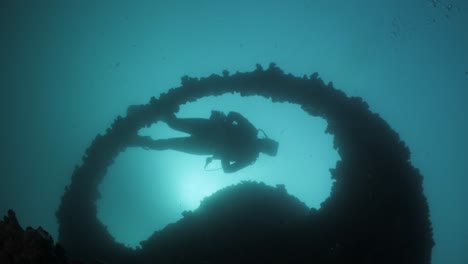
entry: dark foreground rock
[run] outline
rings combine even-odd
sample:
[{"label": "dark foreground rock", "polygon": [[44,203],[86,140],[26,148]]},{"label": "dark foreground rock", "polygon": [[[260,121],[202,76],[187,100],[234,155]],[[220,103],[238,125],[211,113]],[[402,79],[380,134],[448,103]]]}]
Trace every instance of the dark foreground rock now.
[{"label": "dark foreground rock", "polygon": [[40,227],[36,229],[29,227],[24,230],[19,224],[13,211],[9,209],[8,215],[4,217],[4,220],[0,222],[0,263],[67,263],[62,249],[59,245],[55,245],[50,235]]},{"label": "dark foreground rock", "polygon": [[142,247],[141,254],[138,254],[138,262],[145,263],[153,261],[159,263],[248,263],[252,261],[256,263],[295,263],[299,260],[307,259],[306,241],[302,235],[304,225],[310,212],[307,206],[296,198],[288,194],[283,186],[269,187],[262,183],[250,182],[244,182],[238,185],[228,187],[216,193],[203,201],[198,209],[193,212],[185,212],[183,219],[157,232],[149,239],[141,243]]},{"label": "dark foreground rock", "polygon": [[[3,264],[85,264],[84,262],[67,260],[64,249],[59,244],[55,244],[50,234],[41,227],[34,229],[30,227],[23,229],[19,224],[14,211],[9,210],[8,213],[0,223],[0,263]],[[97,262],[91,262],[96,264],[101,262],[95,261]]]}]

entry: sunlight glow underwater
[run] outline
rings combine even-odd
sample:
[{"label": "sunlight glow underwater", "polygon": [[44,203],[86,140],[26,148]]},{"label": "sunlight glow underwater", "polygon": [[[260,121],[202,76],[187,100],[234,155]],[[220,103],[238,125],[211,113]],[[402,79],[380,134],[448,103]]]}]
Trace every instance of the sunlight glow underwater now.
[{"label": "sunlight glow underwater", "polygon": [[[224,95],[220,97],[208,97],[182,107],[176,115],[180,117],[199,117],[208,118],[212,109],[220,110],[225,112],[238,111],[251,121],[257,128],[261,128],[272,138],[281,142],[277,157],[260,155],[256,163],[233,174],[224,174],[218,161],[209,165],[207,172],[203,169],[206,156],[195,156],[170,150],[160,152],[133,148],[129,148],[117,157],[100,186],[101,198],[97,203],[99,220],[104,223],[117,241],[136,248],[141,241],[149,237],[152,233],[181,218],[184,211],[196,209],[204,198],[225,187],[245,181],[259,181],[271,186],[284,184],[288,193],[298,198],[311,208],[320,208],[320,204],[330,195],[332,181],[330,177],[329,169],[334,168],[339,157],[333,146],[333,136],[324,133],[327,121],[317,118],[312,118],[296,105],[275,103],[258,96],[243,98],[237,95]],[[142,129],[139,134],[159,138],[188,136],[178,131],[172,131],[165,123],[157,123],[148,128]]]}]

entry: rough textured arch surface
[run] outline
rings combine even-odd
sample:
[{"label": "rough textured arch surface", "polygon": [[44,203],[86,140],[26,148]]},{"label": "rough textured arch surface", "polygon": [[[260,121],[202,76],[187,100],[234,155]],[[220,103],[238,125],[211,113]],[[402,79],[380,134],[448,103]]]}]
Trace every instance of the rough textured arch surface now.
[{"label": "rough textured arch surface", "polygon": [[330,173],[334,181],[331,194],[318,211],[311,211],[301,233],[309,236],[305,246],[309,252],[318,252],[308,259],[315,258],[316,262],[337,263],[348,263],[355,260],[365,263],[430,263],[431,251],[434,244],[428,206],[422,187],[422,175],[410,164],[410,152],[404,143],[382,118],[370,111],[367,104],[359,98],[348,97],[330,84],[325,85],[315,72],[312,76],[297,77],[285,73],[272,63],[266,71],[257,64],[257,69],[251,72],[230,74],[224,70],[222,75],[212,75],[206,78],[195,78],[183,77],[181,87],[171,89],[157,98],[151,98],[150,103],[129,109],[126,117],[117,117],[105,134],[96,136],[83,158],[81,166],[77,166],[73,173],[71,183],[66,189],[56,214],[59,222],[59,241],[71,256],[83,259],[99,259],[112,263],[131,263],[143,251],[130,249],[115,241],[105,227],[97,218],[96,201],[99,197],[98,186],[117,155],[127,147],[130,138],[142,128],[158,121],[164,114],[177,112],[180,106],[207,96],[217,96],[227,93],[238,93],[242,96],[260,95],[275,102],[287,102],[300,105],[310,115],[323,117],[328,123],[327,132],[334,135],[334,145],[342,159]]}]

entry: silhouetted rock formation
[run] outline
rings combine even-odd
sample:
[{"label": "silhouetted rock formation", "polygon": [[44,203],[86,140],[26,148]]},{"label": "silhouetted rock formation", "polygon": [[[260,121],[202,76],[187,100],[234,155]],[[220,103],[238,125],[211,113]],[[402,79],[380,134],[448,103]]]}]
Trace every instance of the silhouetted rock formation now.
[{"label": "silhouetted rock formation", "polygon": [[54,245],[53,239],[45,230],[40,227],[36,229],[29,227],[27,227],[25,231],[19,224],[15,214],[12,210],[9,210],[3,221],[0,221],[0,263],[5,264],[21,264],[25,263],[46,264],[60,264],[71,263],[66,260],[63,248],[59,244]]},{"label": "silhouetted rock formation", "polygon": [[228,187],[216,193],[203,201],[198,209],[193,212],[184,212],[184,218],[156,233],[149,239],[141,243],[142,249],[137,262],[146,263],[153,261],[157,263],[252,263],[253,259],[257,263],[295,263],[299,259],[304,259],[307,252],[303,246],[307,246],[301,232],[309,214],[307,206],[296,198],[288,195],[284,187],[273,188],[259,183],[245,182],[235,186]]},{"label": "silhouetted rock formation", "polygon": [[[430,263],[433,241],[428,205],[422,189],[422,175],[410,164],[410,151],[384,120],[369,110],[368,106],[361,98],[349,97],[329,84],[325,85],[316,73],[301,78],[285,74],[272,63],[266,71],[259,64],[255,71],[231,75],[225,70],[222,76],[212,74],[209,78],[182,78],[182,86],[160,95],[159,100],[153,97],[148,104],[129,108],[126,117],[118,117],[104,135],[98,135],[87,150],[82,165],[75,168],[70,186],[66,188],[57,216],[59,223],[59,240],[71,255],[87,260],[100,259],[110,263],[131,263],[143,256],[147,259],[160,258],[161,253],[153,253],[154,249],[147,244],[142,250],[134,251],[115,241],[104,226],[97,220],[95,200],[99,197],[98,186],[117,155],[126,148],[130,139],[142,128],[158,121],[164,115],[177,112],[180,105],[208,96],[237,92],[242,96],[259,95],[270,99],[275,102],[287,102],[298,104],[310,115],[323,117],[328,123],[327,132],[334,134],[334,145],[342,159],[332,171],[334,182],[330,196],[322,205],[321,209],[308,215],[305,223],[292,233],[286,233],[294,238],[290,242],[300,248],[289,247],[292,253],[288,255],[275,247],[269,249],[285,257],[304,251],[309,252],[307,259],[315,263]],[[227,247],[237,241],[247,241],[243,233],[238,233],[239,237],[231,241],[193,239],[187,247],[197,248],[200,243],[211,248]],[[256,248],[246,243],[246,258],[268,251],[259,243]],[[232,223],[226,218],[212,234],[226,230]],[[273,245],[284,245],[285,237],[267,237]],[[210,258],[230,260],[230,253],[221,251]],[[182,262],[192,263],[202,258],[190,254]]]}]

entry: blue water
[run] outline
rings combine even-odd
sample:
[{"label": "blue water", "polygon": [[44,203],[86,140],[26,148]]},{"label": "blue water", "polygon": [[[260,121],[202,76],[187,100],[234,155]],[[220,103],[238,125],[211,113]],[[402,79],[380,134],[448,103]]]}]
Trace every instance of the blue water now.
[{"label": "blue water", "polygon": [[[424,190],[429,202],[436,246],[433,251],[433,263],[468,263],[468,232],[465,188],[468,184],[466,155],[468,127],[466,101],[468,97],[468,2],[435,0],[351,1],[326,0],[314,1],[139,1],[135,3],[127,1],[6,1],[0,3],[0,62],[1,111],[0,214],[4,215],[9,207],[15,210],[22,225],[43,226],[57,239],[58,226],[54,214],[73,170],[96,134],[103,133],[117,115],[124,115],[129,105],[147,103],[150,98],[180,84],[180,77],[186,75],[201,77],[224,71],[252,71],[257,63],[266,66],[272,61],[286,71],[299,76],[317,71],[326,82],[332,81],[337,88],[352,96],[360,96],[396,130],[411,149],[411,161],[424,175]],[[263,181],[271,185],[285,184],[287,191],[316,209],[329,194],[332,181],[328,171],[340,159],[332,145],[332,136],[325,133],[325,120],[310,118],[295,105],[273,103],[257,97],[243,98],[232,94],[220,97],[208,98],[183,106],[177,115],[181,117],[208,117],[211,109],[242,112],[253,124],[281,143],[278,157],[261,156],[254,165],[234,174],[225,175],[220,171],[203,171],[204,158],[171,151],[159,152],[133,148],[122,153],[110,168],[100,187],[102,198],[98,202],[98,218],[106,225],[117,240],[133,247],[159,229],[180,218],[183,211],[196,209],[202,198],[225,186],[245,180]],[[139,133],[156,137],[179,136],[159,122]],[[217,169],[221,165],[214,163],[210,169]]]}]

